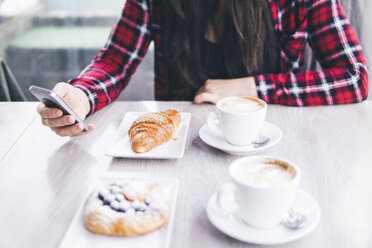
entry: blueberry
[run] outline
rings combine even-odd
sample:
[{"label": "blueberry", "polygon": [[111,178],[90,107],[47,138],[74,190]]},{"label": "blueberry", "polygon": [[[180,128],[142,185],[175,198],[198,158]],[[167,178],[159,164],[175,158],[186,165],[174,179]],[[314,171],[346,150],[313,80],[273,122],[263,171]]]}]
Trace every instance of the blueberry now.
[{"label": "blueberry", "polygon": [[126,199],[125,198],[122,194],[121,194],[116,194],[116,200],[120,202]]},{"label": "blueberry", "polygon": [[117,210],[119,207],[119,203],[117,201],[113,201],[110,203],[110,207],[114,210]]},{"label": "blueberry", "polygon": [[124,211],[125,212],[130,209],[130,205],[128,201],[124,200],[125,201],[121,201],[119,204],[119,209]]},{"label": "blueberry", "polygon": [[131,203],[131,207],[135,209],[140,208],[140,204],[141,205],[139,201],[136,200]]},{"label": "blueberry", "polygon": [[144,203],[148,206],[149,205],[153,202],[153,199],[149,194],[146,198]]},{"label": "blueberry", "polygon": [[146,204],[141,202],[137,202],[136,204],[132,204],[132,207],[136,210],[134,211],[138,211],[145,212],[146,210]]},{"label": "blueberry", "polygon": [[104,204],[107,205],[111,205],[109,204],[113,201],[115,201],[115,195],[111,194],[108,194],[104,196]]},{"label": "blueberry", "polygon": [[98,198],[102,201],[104,201],[104,197],[100,192],[98,195]]}]

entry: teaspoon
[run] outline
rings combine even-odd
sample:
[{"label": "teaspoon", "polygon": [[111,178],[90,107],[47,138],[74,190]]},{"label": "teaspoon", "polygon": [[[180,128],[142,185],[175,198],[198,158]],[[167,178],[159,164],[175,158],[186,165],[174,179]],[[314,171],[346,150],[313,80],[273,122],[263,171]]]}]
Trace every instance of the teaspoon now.
[{"label": "teaspoon", "polygon": [[306,224],[306,217],[304,214],[297,212],[293,211],[293,209],[292,209],[286,214],[285,214],[282,220],[282,224],[288,228],[291,229],[299,229],[305,226]]},{"label": "teaspoon", "polygon": [[258,139],[259,140],[257,140],[253,142],[252,141],[252,145],[255,147],[253,148],[258,148],[266,145],[270,140],[270,138],[265,136],[260,135]]}]

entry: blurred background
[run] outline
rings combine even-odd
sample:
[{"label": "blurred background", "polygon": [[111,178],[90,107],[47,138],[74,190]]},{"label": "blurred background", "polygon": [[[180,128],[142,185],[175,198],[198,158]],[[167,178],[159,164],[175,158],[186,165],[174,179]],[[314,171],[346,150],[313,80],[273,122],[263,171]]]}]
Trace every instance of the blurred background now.
[{"label": "blurred background", "polygon": [[[29,85],[34,84],[51,89],[58,82],[65,82],[69,79],[75,78],[90,62],[98,52],[106,43],[113,25],[120,15],[126,0],[4,0],[0,0],[0,56],[7,64],[20,86],[27,100],[36,100],[28,91]],[[153,46],[151,45],[148,52],[125,91],[120,95],[119,100],[154,100],[153,77]]]},{"label": "blurred background", "polygon": [[[118,19],[126,0],[0,0],[0,57],[6,62],[20,86],[27,100],[36,100],[28,92],[28,87],[33,84],[52,89],[55,83],[68,80],[77,76],[105,44],[114,23]],[[351,22],[361,41],[370,69],[370,75],[372,75],[372,27],[371,23],[372,5],[372,0],[340,0]],[[154,100],[153,78],[154,56],[152,44],[145,58],[140,65],[127,88],[120,95],[119,100]],[[307,63],[309,68],[315,66],[314,59],[309,51]],[[372,87],[370,87],[369,99],[371,99]]]}]

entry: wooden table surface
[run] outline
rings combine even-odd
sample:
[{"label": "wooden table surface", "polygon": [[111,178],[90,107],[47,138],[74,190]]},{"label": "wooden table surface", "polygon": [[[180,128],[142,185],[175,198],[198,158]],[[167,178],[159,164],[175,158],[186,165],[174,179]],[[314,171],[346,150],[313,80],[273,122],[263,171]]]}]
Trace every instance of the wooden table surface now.
[{"label": "wooden table surface", "polygon": [[[98,126],[91,134],[76,138],[61,138],[42,125],[36,113],[36,103],[0,103],[0,247],[58,247],[78,207],[82,203],[93,180],[106,171],[116,171],[146,176],[179,178],[180,184],[171,242],[171,247],[263,247],[240,242],[221,233],[208,220],[205,209],[208,199],[223,184],[230,181],[227,169],[230,163],[240,157],[230,155],[208,146],[198,137],[198,131],[205,122],[207,113],[216,109],[211,105],[195,105],[188,102],[115,102],[89,118],[88,122],[94,123]],[[327,247],[347,248],[351,247],[362,248],[372,247],[372,101],[359,104],[321,107],[300,108],[269,105],[267,120],[279,126],[283,133],[283,138],[277,145],[260,153],[283,157],[296,163],[304,173],[299,186],[314,197],[319,203],[322,213],[320,222],[316,229],[306,237],[294,242],[274,247],[302,248]],[[118,126],[127,111],[159,111],[168,108],[174,108],[180,111],[192,113],[184,158],[176,160],[154,160],[114,159],[104,155],[115,137]]]}]

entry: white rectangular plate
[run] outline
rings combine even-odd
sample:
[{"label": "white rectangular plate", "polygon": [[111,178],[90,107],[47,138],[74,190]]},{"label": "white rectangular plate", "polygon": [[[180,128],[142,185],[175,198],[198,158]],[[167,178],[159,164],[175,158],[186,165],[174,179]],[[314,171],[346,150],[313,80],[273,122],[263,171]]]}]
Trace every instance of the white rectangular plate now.
[{"label": "white rectangular plate", "polygon": [[147,152],[143,153],[135,153],[132,149],[128,132],[132,124],[140,115],[144,114],[144,112],[127,112],[119,127],[117,136],[120,138],[117,141],[106,153],[106,155],[115,157],[132,158],[160,159],[174,159],[183,157],[188,130],[191,118],[191,114],[182,112],[180,113],[181,119],[177,132],[171,140]]},{"label": "white rectangular plate", "polygon": [[[111,173],[96,180],[93,185],[87,196],[81,204],[70,225],[60,245],[60,248],[120,248],[125,247],[148,248],[148,247],[157,248],[169,247],[174,217],[175,207],[178,191],[178,187],[179,183],[178,179],[166,178],[153,178],[135,177],[137,176],[130,177],[126,174],[119,175],[116,171],[115,175]],[[169,210],[170,215],[167,223],[159,229],[144,235],[133,237],[114,237],[92,233],[85,228],[83,215],[85,203],[87,198],[94,189],[103,183],[108,184],[118,180],[127,180],[146,181],[157,182],[162,185],[169,204],[170,212]]]}]

